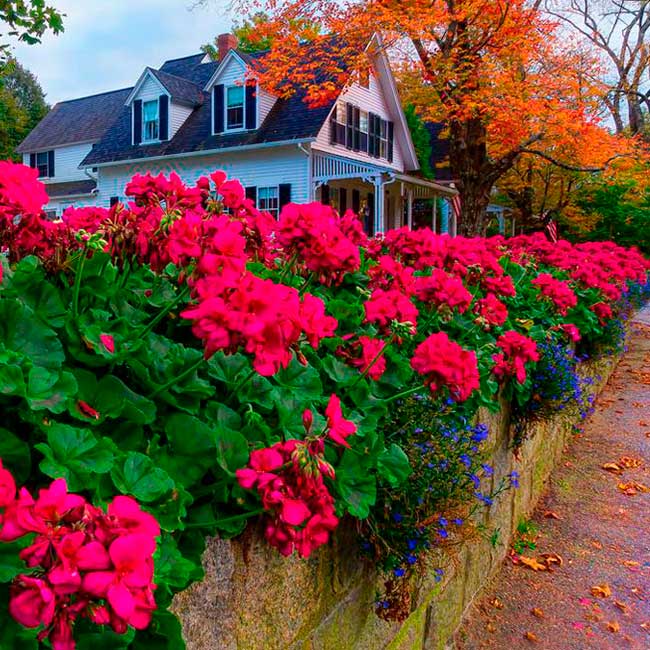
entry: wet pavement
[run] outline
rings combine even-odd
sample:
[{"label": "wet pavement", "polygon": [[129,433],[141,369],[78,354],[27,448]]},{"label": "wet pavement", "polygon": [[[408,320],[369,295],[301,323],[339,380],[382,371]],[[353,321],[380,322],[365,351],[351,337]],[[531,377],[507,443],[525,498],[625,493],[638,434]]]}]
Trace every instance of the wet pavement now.
[{"label": "wet pavement", "polygon": [[650,650],[650,311],[648,307],[635,317],[628,342],[628,349],[606,387],[597,400],[595,412],[586,421],[583,431],[572,439],[563,460],[552,475],[547,495],[543,497],[530,521],[522,524],[526,540],[534,543],[535,548],[517,548],[520,554],[552,570],[535,570],[514,558],[508,558],[481,598],[469,610],[453,647],[459,650],[505,649],[583,650]]}]

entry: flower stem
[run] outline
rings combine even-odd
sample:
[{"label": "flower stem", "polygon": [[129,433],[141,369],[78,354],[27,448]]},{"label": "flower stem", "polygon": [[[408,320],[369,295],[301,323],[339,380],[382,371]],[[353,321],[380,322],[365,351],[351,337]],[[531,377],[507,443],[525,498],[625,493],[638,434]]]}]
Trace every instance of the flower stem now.
[{"label": "flower stem", "polygon": [[136,333],[135,338],[137,339],[141,338],[153,330],[154,327],[168,315],[170,311],[186,297],[189,288],[186,284],[176,297],[166,305],[161,310],[149,323]]},{"label": "flower stem", "polygon": [[348,388],[349,391],[358,384],[369,372],[373,366],[384,354],[393,340],[392,338],[387,342],[386,342],[379,351],[362,372]]},{"label": "flower stem", "polygon": [[81,282],[83,275],[84,268],[87,258],[85,249],[82,253],[82,255],[75,277],[75,281],[73,291],[73,303],[72,307],[73,311],[73,315],[75,319],[78,317],[79,309],[79,298]]},{"label": "flower stem", "polygon": [[401,398],[406,397],[417,392],[422,390],[426,388],[426,383],[418,386],[401,392],[397,394],[383,400],[384,402],[389,403]]},{"label": "flower stem", "polygon": [[164,385],[160,386],[147,396],[150,399],[165,391],[173,385],[180,383],[184,379],[190,375],[204,363],[205,360],[202,355],[197,361],[185,370],[179,375],[173,378]]}]

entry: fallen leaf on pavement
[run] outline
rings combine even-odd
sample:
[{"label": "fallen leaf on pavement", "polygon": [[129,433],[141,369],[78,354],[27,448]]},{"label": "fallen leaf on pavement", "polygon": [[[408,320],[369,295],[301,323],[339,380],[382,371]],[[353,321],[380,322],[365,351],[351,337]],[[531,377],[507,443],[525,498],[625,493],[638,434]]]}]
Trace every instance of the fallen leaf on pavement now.
[{"label": "fallen leaf on pavement", "polygon": [[650,487],[636,481],[630,481],[626,483],[619,483],[617,487],[624,494],[630,496],[634,496],[640,493],[650,493]]},{"label": "fallen leaf on pavement", "polygon": [[534,608],[530,611],[532,615],[538,618],[544,618],[544,613],[542,609],[538,608]]},{"label": "fallen leaf on pavement", "polygon": [[538,642],[538,637],[532,632],[528,631],[524,633],[524,638],[529,641],[534,643]]},{"label": "fallen leaf on pavement", "polygon": [[624,613],[628,613],[630,609],[628,605],[621,601],[615,600],[614,605]]},{"label": "fallen leaf on pavement", "polygon": [[547,518],[551,519],[560,520],[561,518],[556,512],[548,510],[550,511],[544,511],[544,517]]},{"label": "fallen leaf on pavement", "polygon": [[603,584],[591,587],[591,594],[596,597],[601,598],[608,598],[611,594],[611,587],[607,583],[603,583]]},{"label": "fallen leaf on pavement", "polygon": [[502,601],[495,597],[494,599],[490,601],[490,604],[495,608],[499,609],[503,609],[504,605]]},{"label": "fallen leaf on pavement", "polygon": [[618,464],[613,462],[609,462],[602,465],[601,468],[612,473],[617,474],[622,474],[623,470]]},{"label": "fallen leaf on pavement", "polygon": [[646,622],[639,625],[643,629],[647,631],[650,631],[650,622]]},{"label": "fallen leaf on pavement", "polygon": [[643,463],[642,459],[634,457],[624,456],[619,459],[618,464],[622,467],[627,469],[631,469],[641,467]]},{"label": "fallen leaf on pavement", "polygon": [[593,547],[599,550],[600,550],[603,548],[601,543],[600,542],[596,540],[592,540],[591,543]]},{"label": "fallen leaf on pavement", "polygon": [[622,564],[627,567],[636,567],[640,566],[640,563],[636,561],[629,560],[625,560],[621,562],[623,563]]},{"label": "fallen leaf on pavement", "polygon": [[535,571],[544,571],[548,570],[547,564],[541,563],[535,558],[531,558],[526,556],[520,555],[519,558],[519,563]]},{"label": "fallen leaf on pavement", "polygon": [[494,626],[491,622],[486,625],[487,632],[493,633],[496,632],[496,626]]},{"label": "fallen leaf on pavement", "polygon": [[563,561],[562,557],[558,554],[554,553],[545,553],[540,555],[542,559],[543,557],[543,562],[546,564],[547,570],[552,571],[552,565],[556,564],[559,566],[563,566]]},{"label": "fallen leaf on pavement", "polygon": [[581,598],[578,603],[582,606],[589,606],[591,605],[591,601],[589,599],[585,598]]},{"label": "fallen leaf on pavement", "polygon": [[614,621],[609,621],[611,622],[608,622],[606,628],[607,626],[608,631],[612,632],[613,633],[618,633],[620,630],[620,625],[618,622]]}]

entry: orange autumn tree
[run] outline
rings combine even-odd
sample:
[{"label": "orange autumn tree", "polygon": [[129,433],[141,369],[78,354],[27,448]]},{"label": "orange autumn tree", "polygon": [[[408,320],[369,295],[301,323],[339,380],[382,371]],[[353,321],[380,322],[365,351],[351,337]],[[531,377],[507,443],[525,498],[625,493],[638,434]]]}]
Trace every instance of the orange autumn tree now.
[{"label": "orange autumn tree", "polygon": [[[523,155],[544,157],[549,162],[581,167],[583,161],[555,159],[569,140],[599,133],[606,140],[609,134],[597,125],[597,102],[603,91],[586,82],[595,76],[585,74],[584,66],[597,65],[558,34],[558,26],[533,3],[523,0],[262,0],[239,0],[239,9],[244,12],[264,11],[270,18],[257,29],[260,40],[272,37],[272,48],[261,61],[257,73],[267,88],[283,97],[300,90],[311,104],[318,105],[334,98],[355,72],[368,66],[368,46],[374,34],[379,34],[401,82],[402,100],[413,104],[424,119],[444,122],[450,145],[450,168],[462,198],[461,233],[467,235],[480,234],[484,228],[484,216],[492,188]],[[612,146],[603,159],[590,161],[600,167],[615,153]]]}]

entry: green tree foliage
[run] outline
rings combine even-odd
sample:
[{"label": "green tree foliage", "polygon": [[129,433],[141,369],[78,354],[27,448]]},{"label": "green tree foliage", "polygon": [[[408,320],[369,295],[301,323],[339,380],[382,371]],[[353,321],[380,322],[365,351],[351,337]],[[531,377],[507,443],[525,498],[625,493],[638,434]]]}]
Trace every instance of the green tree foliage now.
[{"label": "green tree foliage", "polygon": [[[239,42],[238,49],[247,53],[270,49],[272,42],[272,37],[259,38],[257,27],[261,24],[268,22],[269,19],[267,14],[263,12],[257,12],[250,17],[250,19],[246,19],[241,23],[236,23],[233,25],[232,32],[237,38]],[[218,60],[218,52],[217,37],[210,43],[206,44],[201,47],[202,51],[209,55],[212,60]]]},{"label": "green tree foliage", "polygon": [[600,182],[585,190],[577,202],[578,206],[590,219],[592,226],[588,233],[576,233],[578,238],[597,241],[607,239],[626,246],[637,246],[646,253],[650,252],[650,191],[646,191],[642,196],[638,196],[632,183],[622,183],[614,184]]},{"label": "green tree foliage", "polygon": [[34,75],[13,58],[0,64],[0,159],[16,158],[15,149],[18,145],[45,115],[50,110],[45,100],[43,91]]},{"label": "green tree foliage", "polygon": [[[56,35],[63,30],[62,14],[53,7],[45,4],[45,0],[0,0],[0,37],[10,36],[29,44],[38,43],[45,32],[51,29]],[[6,55],[8,44],[0,42],[0,56]]]},{"label": "green tree foliage", "polygon": [[415,108],[411,103],[405,107],[405,114],[407,122],[415,148],[422,175],[426,178],[430,179],[434,179],[434,173],[431,167],[431,161],[432,147],[430,134],[423,121],[417,113]]}]

